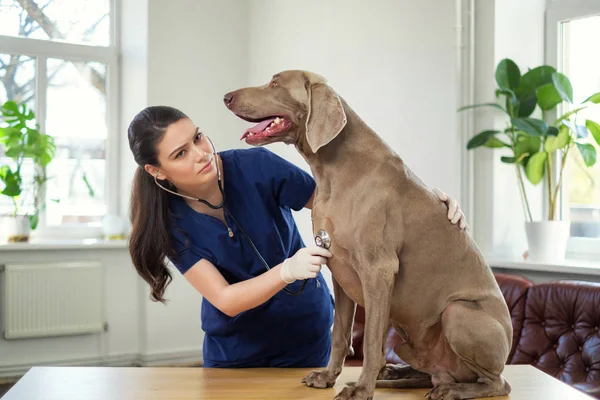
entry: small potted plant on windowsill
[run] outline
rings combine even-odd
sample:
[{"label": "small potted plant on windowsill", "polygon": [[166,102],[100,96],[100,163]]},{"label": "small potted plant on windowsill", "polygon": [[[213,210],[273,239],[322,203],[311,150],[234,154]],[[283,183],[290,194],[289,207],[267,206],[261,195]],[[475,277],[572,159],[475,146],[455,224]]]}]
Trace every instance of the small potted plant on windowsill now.
[{"label": "small potted plant on windowsill", "polygon": [[48,179],[46,175],[46,167],[54,157],[56,147],[52,136],[42,134],[39,130],[39,126],[35,121],[35,113],[24,104],[18,104],[13,101],[7,101],[1,108],[0,144],[4,153],[3,160],[0,164],[0,194],[9,197],[14,205],[11,214],[2,215],[8,242],[28,241],[30,231],[35,230],[38,224],[39,214],[45,205],[44,196],[44,188]]},{"label": "small potted plant on windowsill", "polygon": [[[504,97],[504,106],[497,103],[486,103],[461,107],[459,111],[477,107],[494,107],[506,114],[507,123],[504,130],[490,129],[474,135],[467,145],[468,150],[483,146],[494,149],[503,149],[507,152],[501,156],[501,161],[514,166],[522,202],[526,211],[526,222],[525,226],[529,248],[530,260],[552,262],[564,259],[568,239],[570,235],[570,221],[558,219],[557,207],[563,180],[563,173],[567,159],[573,152],[578,151],[587,167],[591,167],[596,163],[597,153],[591,138],[600,146],[600,124],[589,119],[582,121],[578,119],[579,113],[590,105],[600,103],[600,92],[590,96],[578,106],[558,117],[552,122],[547,121],[549,115],[555,115],[558,106],[564,103],[573,104],[573,89],[568,77],[556,71],[555,67],[543,65],[528,71],[522,75],[518,66],[511,59],[503,59],[496,68],[496,98]],[[540,221],[533,221],[530,205],[525,188],[523,175],[534,185],[541,184],[544,180],[548,213],[547,218]],[[538,108],[541,113],[541,118],[532,118],[531,116]]]}]

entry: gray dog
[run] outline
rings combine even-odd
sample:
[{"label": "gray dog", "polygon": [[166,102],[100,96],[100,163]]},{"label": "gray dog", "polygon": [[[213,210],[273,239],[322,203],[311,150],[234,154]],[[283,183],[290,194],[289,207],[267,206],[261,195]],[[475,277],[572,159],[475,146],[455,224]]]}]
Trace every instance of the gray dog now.
[{"label": "gray dog", "polygon": [[[305,71],[292,70],[279,73],[266,85],[241,89],[224,95],[225,104],[236,116],[251,122],[261,122],[262,132],[246,134],[244,140],[255,147],[279,141],[294,145],[309,165],[318,187],[312,210],[313,231],[326,230],[331,238],[331,258],[328,264],[334,278],[335,312],[330,360],[325,370],[312,372],[302,380],[307,386],[321,388],[333,386],[351,349],[351,334],[356,304],[365,307],[364,364],[358,382],[347,385],[335,399],[372,399],[376,387],[411,388],[433,388],[426,394],[429,399],[466,399],[510,394],[510,386],[502,374],[511,345],[512,327],[508,308],[490,268],[469,234],[447,221],[445,207],[406,165],[319,75]],[[394,349],[398,356],[411,366],[386,365],[383,351],[384,337],[390,323],[405,341]]]}]

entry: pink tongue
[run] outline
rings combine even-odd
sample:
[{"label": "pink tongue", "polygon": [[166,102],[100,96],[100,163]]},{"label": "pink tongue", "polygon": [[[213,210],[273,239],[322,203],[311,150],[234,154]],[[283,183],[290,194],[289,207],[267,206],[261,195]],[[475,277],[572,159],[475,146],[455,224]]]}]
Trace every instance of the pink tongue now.
[{"label": "pink tongue", "polygon": [[261,132],[267,128],[275,119],[276,118],[271,118],[273,119],[267,119],[248,129],[247,129],[245,133],[254,133],[256,134]]}]

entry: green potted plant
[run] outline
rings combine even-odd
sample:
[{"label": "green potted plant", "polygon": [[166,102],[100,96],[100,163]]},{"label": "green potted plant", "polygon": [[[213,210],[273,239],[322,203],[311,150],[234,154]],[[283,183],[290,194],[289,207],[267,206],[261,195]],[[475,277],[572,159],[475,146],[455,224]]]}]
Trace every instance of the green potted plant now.
[{"label": "green potted plant", "polygon": [[[569,78],[551,66],[543,65],[529,70],[523,75],[515,62],[509,59],[502,59],[496,68],[495,75],[497,85],[496,98],[503,98],[503,106],[497,102],[471,105],[459,108],[458,112],[477,107],[493,107],[502,111],[506,117],[505,129],[489,129],[474,135],[467,144],[468,150],[483,147],[502,150],[501,161],[515,168],[516,178],[526,215],[525,227],[528,241],[530,259],[538,261],[558,261],[564,258],[568,239],[570,235],[570,221],[558,219],[557,207],[567,158],[574,152],[579,152],[586,166],[591,167],[596,163],[597,153],[591,138],[600,146],[600,124],[590,119],[581,120],[579,113],[590,105],[600,103],[600,92],[592,95],[571,110],[550,121],[549,116],[557,114],[558,107],[567,102],[567,107],[573,107],[573,89]],[[540,221],[534,221],[524,184],[525,178],[534,185],[545,184],[548,215]],[[536,110],[540,118],[531,117]]]},{"label": "green potted plant", "polygon": [[44,196],[44,187],[48,179],[46,175],[46,167],[54,157],[56,147],[52,136],[42,134],[39,130],[39,126],[35,121],[35,113],[24,104],[18,104],[13,101],[8,101],[2,105],[1,113],[0,140],[4,153],[3,157],[5,161],[0,162],[0,194],[11,199],[13,206],[11,213],[3,216],[8,242],[28,241],[30,230],[35,230],[39,220],[39,213],[45,205]]}]

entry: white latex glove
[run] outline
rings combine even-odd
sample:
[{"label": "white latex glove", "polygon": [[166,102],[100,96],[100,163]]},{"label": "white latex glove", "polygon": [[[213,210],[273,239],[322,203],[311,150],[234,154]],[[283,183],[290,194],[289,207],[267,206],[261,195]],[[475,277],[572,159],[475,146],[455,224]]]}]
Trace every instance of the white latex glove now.
[{"label": "white latex glove", "polygon": [[327,250],[317,246],[310,246],[301,249],[293,256],[285,260],[280,270],[280,274],[283,281],[287,283],[291,283],[297,280],[316,278],[321,269],[321,265],[327,263],[327,257],[331,257],[333,255]]},{"label": "white latex glove", "polygon": [[438,197],[438,198],[445,203],[448,208],[448,218],[451,222],[453,224],[459,223],[459,228],[464,229],[467,227],[466,218],[459,205],[456,200],[450,197],[444,192],[437,188],[434,188],[433,191]]}]

